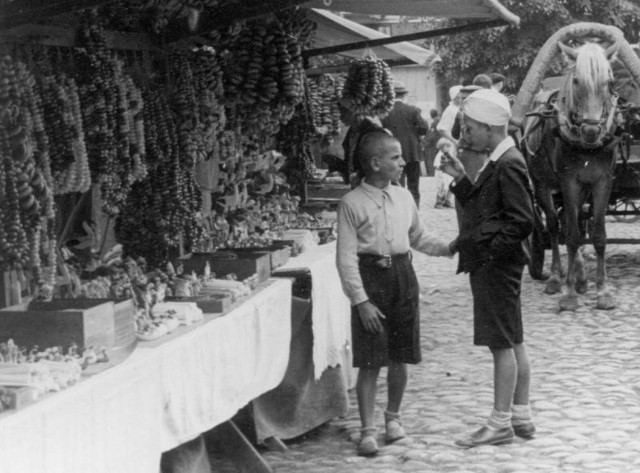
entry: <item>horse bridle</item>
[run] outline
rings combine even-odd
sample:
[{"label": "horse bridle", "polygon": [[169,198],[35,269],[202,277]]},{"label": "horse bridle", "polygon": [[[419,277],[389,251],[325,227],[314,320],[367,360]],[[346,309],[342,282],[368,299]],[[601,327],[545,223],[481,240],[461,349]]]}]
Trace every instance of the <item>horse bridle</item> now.
[{"label": "horse bridle", "polygon": [[[615,115],[619,112],[618,101],[619,97],[615,92],[612,96],[612,104],[607,113],[602,116],[599,120],[591,119],[581,119],[572,112],[573,117],[569,117],[564,113],[559,110],[556,103],[552,104],[557,113],[557,118],[559,126],[559,132],[560,136],[564,141],[573,146],[589,149],[593,149],[602,147],[611,140],[613,135],[612,130],[613,122]],[[600,137],[595,143],[585,144],[581,138],[581,132],[584,126],[599,126]]]}]

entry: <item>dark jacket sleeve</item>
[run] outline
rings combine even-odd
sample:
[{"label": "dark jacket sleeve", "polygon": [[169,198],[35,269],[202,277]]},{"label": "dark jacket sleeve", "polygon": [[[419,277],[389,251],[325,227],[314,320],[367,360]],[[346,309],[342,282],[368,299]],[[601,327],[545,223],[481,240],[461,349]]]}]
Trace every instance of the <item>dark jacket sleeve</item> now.
[{"label": "dark jacket sleeve", "polygon": [[414,107],[415,116],[414,121],[414,126],[417,135],[426,135],[429,129],[429,125],[422,117],[420,109]]},{"label": "dark jacket sleeve", "polygon": [[[500,163],[500,169],[498,177],[502,200],[502,209],[499,222],[494,226],[497,230],[490,243],[490,252],[493,257],[498,257],[506,252],[513,252],[515,247],[519,247],[521,243],[531,232],[533,228],[533,214],[532,195],[525,163],[522,159],[506,159]],[[484,223],[490,225],[494,223],[490,220]]]}]

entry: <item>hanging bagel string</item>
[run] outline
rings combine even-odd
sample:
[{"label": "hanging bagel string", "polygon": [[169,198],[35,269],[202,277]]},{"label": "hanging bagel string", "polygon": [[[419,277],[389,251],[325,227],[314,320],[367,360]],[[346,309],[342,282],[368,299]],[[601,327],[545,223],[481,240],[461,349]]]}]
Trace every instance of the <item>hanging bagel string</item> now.
[{"label": "hanging bagel string", "polygon": [[378,58],[369,47],[363,54],[362,58],[350,63],[340,102],[345,107],[357,115],[384,117],[393,107],[395,95],[391,70],[385,61]]}]

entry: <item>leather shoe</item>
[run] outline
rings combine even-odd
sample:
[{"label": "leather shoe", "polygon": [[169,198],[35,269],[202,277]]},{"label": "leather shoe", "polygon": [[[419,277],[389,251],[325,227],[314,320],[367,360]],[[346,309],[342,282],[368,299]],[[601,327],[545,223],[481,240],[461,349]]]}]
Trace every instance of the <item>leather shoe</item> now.
[{"label": "leather shoe", "polygon": [[377,454],[379,450],[378,445],[376,439],[373,435],[366,435],[362,437],[362,438],[357,448],[357,454],[360,456],[372,456]]},{"label": "leather shoe", "polygon": [[454,443],[459,446],[468,448],[486,445],[497,445],[511,443],[514,439],[515,434],[512,427],[508,427],[500,429],[494,429],[485,425],[485,426],[474,432],[470,436],[458,440]]},{"label": "leather shoe", "polygon": [[385,439],[386,443],[392,443],[396,441],[401,439],[406,438],[406,433],[399,420],[393,419],[387,421],[385,425],[386,434],[385,435]]},{"label": "leather shoe", "polygon": [[536,429],[532,421],[527,421],[527,422],[516,424],[512,424],[512,427],[516,436],[526,439],[530,439],[533,438],[536,431]]}]

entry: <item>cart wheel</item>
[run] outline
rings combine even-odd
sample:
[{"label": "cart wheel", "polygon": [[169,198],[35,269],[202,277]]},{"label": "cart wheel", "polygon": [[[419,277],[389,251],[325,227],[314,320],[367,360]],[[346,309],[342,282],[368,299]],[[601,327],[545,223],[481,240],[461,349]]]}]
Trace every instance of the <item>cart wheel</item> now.
[{"label": "cart wheel", "polygon": [[614,209],[616,211],[632,212],[632,214],[624,215],[614,215],[615,221],[622,223],[633,223],[640,220],[640,200],[624,199],[616,202]]}]

